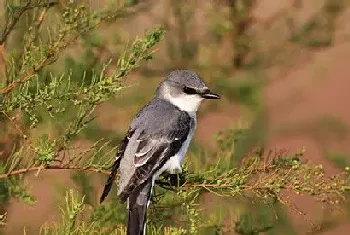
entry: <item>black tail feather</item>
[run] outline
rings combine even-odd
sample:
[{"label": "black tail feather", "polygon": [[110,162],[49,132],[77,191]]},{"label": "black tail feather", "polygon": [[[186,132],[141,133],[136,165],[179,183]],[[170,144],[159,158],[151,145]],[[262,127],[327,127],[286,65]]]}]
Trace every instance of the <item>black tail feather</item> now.
[{"label": "black tail feather", "polygon": [[102,194],[100,198],[100,203],[102,203],[109,193],[110,191],[116,176],[117,171],[119,167],[121,158],[120,157],[116,159],[112,167],[111,172],[108,179],[106,183]]},{"label": "black tail feather", "polygon": [[145,205],[137,205],[130,208],[129,209],[128,225],[127,230],[127,235],[144,235],[144,228],[146,221],[146,214],[147,204]]},{"label": "black tail feather", "polygon": [[128,199],[129,199],[128,204],[129,202],[129,213],[127,231],[127,235],[145,235],[146,216],[147,212],[148,203],[151,197],[151,192],[152,184],[150,180],[149,180],[145,186],[139,191],[136,191],[131,194]]}]

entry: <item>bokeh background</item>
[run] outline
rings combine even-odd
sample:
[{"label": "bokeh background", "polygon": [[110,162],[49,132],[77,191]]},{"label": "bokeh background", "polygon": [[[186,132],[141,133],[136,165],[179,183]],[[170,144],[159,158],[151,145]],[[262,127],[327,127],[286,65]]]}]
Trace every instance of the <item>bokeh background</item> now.
[{"label": "bokeh background", "polygon": [[[74,79],[79,81],[85,69],[88,73],[101,69],[102,62],[111,57],[117,57],[121,49],[135,38],[156,25],[165,26],[166,36],[158,46],[153,59],[145,63],[136,71],[129,75],[124,84],[131,85],[122,91],[119,96],[98,108],[95,121],[82,133],[76,144],[80,149],[103,137],[111,140],[116,145],[127,129],[132,117],[153,95],[159,81],[173,69],[183,68],[197,71],[214,91],[221,94],[223,99],[219,101],[207,101],[202,105],[198,119],[198,128],[187,159],[195,170],[217,161],[211,155],[218,147],[217,140],[219,132],[248,128],[250,133],[234,148],[238,163],[243,155],[257,145],[264,145],[266,149],[286,149],[293,152],[304,147],[306,151],[305,158],[316,164],[322,164],[327,174],[335,174],[350,164],[350,139],[348,132],[350,121],[350,0],[191,0],[153,0],[141,1],[133,0],[134,9],[119,19],[117,23],[96,30],[71,47],[50,69],[57,72],[72,70]],[[3,230],[4,234],[22,234],[24,226],[28,234],[35,234],[44,222],[57,220],[59,216],[58,201],[68,187],[80,187],[91,195],[91,201],[96,204],[98,196],[101,191],[104,178],[89,174],[85,175],[63,171],[42,172],[38,178],[30,174],[26,179],[30,184],[30,190],[40,203],[29,205],[14,199],[7,203],[8,223]],[[301,215],[292,209],[280,209],[280,223],[273,229],[255,234],[303,234],[310,230],[311,224],[322,224],[322,230],[310,234],[336,235],[350,234],[349,216],[345,213],[337,214],[325,210],[310,197],[287,195],[305,215]],[[236,234],[231,228],[234,215],[231,202],[213,197],[203,197],[203,209],[227,227],[221,234]],[[16,29],[7,47],[15,50],[22,39],[26,25],[25,18]],[[5,133],[0,139],[0,157],[6,158],[14,141],[11,133]],[[55,123],[50,122],[39,130],[43,133],[55,132]],[[105,1],[88,1],[91,7],[104,7]],[[264,223],[264,214],[260,213],[260,218],[254,219],[249,223]],[[0,0],[0,9],[3,14],[6,0]],[[250,208],[252,213],[258,214],[257,209]],[[0,71],[4,64],[0,57]]]}]

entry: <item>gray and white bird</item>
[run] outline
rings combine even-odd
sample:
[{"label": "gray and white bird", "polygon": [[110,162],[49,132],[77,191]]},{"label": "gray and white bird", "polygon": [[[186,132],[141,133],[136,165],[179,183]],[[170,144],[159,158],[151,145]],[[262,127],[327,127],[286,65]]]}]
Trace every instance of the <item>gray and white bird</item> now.
[{"label": "gray and white bird", "polygon": [[120,171],[118,198],[121,202],[127,201],[129,213],[127,232],[128,235],[145,235],[146,211],[150,201],[153,187],[156,179],[159,175],[166,171],[172,173],[177,172],[181,172],[181,164],[188,148],[196,127],[196,113],[201,103],[205,99],[220,99],[220,96],[211,92],[197,73],[189,70],[175,70],[168,75],[160,84],[157,89],[155,97],[146,105],[140,110],[132,122],[126,135],[120,144],[116,155],[116,159],[112,167],[111,173],[106,183],[104,190],[100,199],[101,204],[109,192],[119,167]]}]

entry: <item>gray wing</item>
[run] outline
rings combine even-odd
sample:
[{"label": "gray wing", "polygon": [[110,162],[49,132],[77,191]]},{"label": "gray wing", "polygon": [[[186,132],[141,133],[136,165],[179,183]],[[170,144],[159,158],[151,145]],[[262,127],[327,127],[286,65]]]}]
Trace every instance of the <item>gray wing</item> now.
[{"label": "gray wing", "polygon": [[121,142],[118,148],[116,155],[116,159],[112,166],[111,172],[106,183],[102,194],[100,198],[100,203],[102,203],[109,193],[111,189],[113,183],[115,179],[117,171],[120,165],[120,163],[125,151],[131,137],[134,133],[134,130],[131,130],[131,128]]},{"label": "gray wing", "polygon": [[128,147],[121,162],[121,173],[119,195],[120,201],[125,202],[128,197],[134,192],[141,189],[154,174],[173,156],[178,152],[187,138],[189,131],[193,128],[194,122],[192,118],[185,112],[181,111],[174,106],[159,100],[154,103],[147,106],[139,113],[131,126],[131,130],[134,130],[133,135],[129,141]]}]

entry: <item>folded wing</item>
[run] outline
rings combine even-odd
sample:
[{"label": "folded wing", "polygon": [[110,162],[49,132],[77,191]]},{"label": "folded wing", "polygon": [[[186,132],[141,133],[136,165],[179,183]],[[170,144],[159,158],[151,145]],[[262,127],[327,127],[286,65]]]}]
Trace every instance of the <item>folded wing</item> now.
[{"label": "folded wing", "polygon": [[120,201],[125,202],[128,197],[135,191],[142,189],[142,187],[165,163],[181,149],[182,145],[186,140],[190,131],[194,124],[192,119],[185,113],[181,113],[176,119],[172,119],[169,125],[151,129],[147,128],[141,131],[137,139],[135,141],[139,144],[134,155],[134,163],[135,169],[128,183],[121,189],[119,196]]}]

